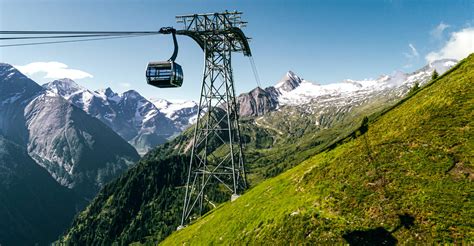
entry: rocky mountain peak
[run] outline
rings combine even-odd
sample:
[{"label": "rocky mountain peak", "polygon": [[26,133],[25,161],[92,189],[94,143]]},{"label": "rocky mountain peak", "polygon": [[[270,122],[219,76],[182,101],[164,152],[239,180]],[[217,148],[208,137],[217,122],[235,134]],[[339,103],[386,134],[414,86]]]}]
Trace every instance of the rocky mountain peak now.
[{"label": "rocky mountain peak", "polygon": [[158,98],[151,98],[149,99],[158,109],[162,110],[160,109],[167,108],[170,104],[171,106],[171,102],[168,101],[164,99]]},{"label": "rocky mountain peak", "polygon": [[5,63],[1,63],[0,61],[0,76],[6,76],[6,73],[13,72],[11,71],[15,70],[15,68],[9,64]]},{"label": "rocky mountain peak", "polygon": [[116,95],[118,95],[109,87],[107,87],[104,92],[104,94],[108,97],[112,97]]},{"label": "rocky mountain peak", "polygon": [[2,80],[0,80],[0,83],[4,83],[13,80],[29,80],[29,78],[23,74],[21,72],[11,65],[6,63],[1,63],[0,61],[0,78],[2,78]]},{"label": "rocky mountain peak", "polygon": [[250,93],[255,94],[264,93],[265,91],[265,90],[258,86],[257,87],[250,91]]},{"label": "rocky mountain peak", "polygon": [[68,97],[73,94],[77,92],[85,89],[74,81],[68,78],[64,78],[62,79],[54,80],[54,81],[41,85],[46,89],[52,91],[59,95],[64,97]]},{"label": "rocky mountain peak", "polygon": [[242,116],[259,116],[274,110],[278,107],[278,101],[273,97],[271,91],[267,91],[269,88],[274,89],[273,87],[270,87],[265,90],[259,87],[257,87],[248,93],[244,93],[238,96],[237,100],[239,105],[239,114]]},{"label": "rocky mountain peak", "polygon": [[119,95],[113,91],[110,87],[105,88],[107,89],[100,89],[95,91],[95,93],[103,99],[110,102],[118,103],[121,99],[120,95]]},{"label": "rocky mountain peak", "polygon": [[303,79],[298,76],[293,72],[292,71],[288,71],[285,75],[275,86],[275,88],[281,91],[285,91],[287,92],[292,90],[299,86],[302,83]]},{"label": "rocky mountain peak", "polygon": [[139,99],[144,99],[137,91],[133,90],[129,90],[125,92],[122,95],[123,98],[126,99],[136,99],[141,100]]}]

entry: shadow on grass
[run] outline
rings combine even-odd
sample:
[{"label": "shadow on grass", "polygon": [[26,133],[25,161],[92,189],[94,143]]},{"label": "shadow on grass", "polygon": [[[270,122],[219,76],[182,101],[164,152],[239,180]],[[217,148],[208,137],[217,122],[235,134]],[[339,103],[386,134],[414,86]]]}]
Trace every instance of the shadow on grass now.
[{"label": "shadow on grass", "polygon": [[351,245],[396,245],[398,241],[392,234],[398,230],[403,227],[407,229],[411,228],[414,224],[415,218],[406,213],[402,215],[398,215],[400,222],[398,226],[393,229],[394,230],[389,231],[382,227],[378,227],[374,229],[360,230],[356,230],[345,233],[342,237]]},{"label": "shadow on grass", "polygon": [[357,230],[349,232],[343,235],[343,238],[351,245],[396,245],[398,241],[391,233],[382,227],[378,227],[374,229],[362,230]]}]

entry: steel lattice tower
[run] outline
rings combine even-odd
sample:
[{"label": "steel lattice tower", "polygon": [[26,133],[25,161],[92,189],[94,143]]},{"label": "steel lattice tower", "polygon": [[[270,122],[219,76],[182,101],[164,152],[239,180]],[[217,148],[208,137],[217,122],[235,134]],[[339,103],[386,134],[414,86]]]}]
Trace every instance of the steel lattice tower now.
[{"label": "steel lattice tower", "polygon": [[194,131],[193,143],[188,172],[181,224],[180,229],[194,216],[200,216],[203,210],[203,206],[208,199],[206,188],[219,186],[230,191],[231,200],[235,200],[246,187],[245,166],[239,123],[239,118],[234,85],[231,62],[231,56],[233,52],[241,52],[246,56],[251,56],[248,39],[239,28],[245,26],[245,22],[241,21],[241,12],[224,12],[218,13],[177,16],[177,23],[184,23],[184,29],[176,31],[178,35],[190,36],[200,45],[204,52],[205,61],[197,121]]}]

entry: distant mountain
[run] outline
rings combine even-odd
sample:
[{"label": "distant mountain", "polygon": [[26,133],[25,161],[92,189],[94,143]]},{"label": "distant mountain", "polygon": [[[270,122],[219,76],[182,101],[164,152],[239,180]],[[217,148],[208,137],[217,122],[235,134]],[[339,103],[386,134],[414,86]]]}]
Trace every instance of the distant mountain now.
[{"label": "distant mountain", "polygon": [[[46,169],[55,180],[62,185],[74,190],[84,197],[92,198],[101,186],[124,171],[139,158],[136,150],[108,127],[101,122],[70,103],[57,94],[44,89],[9,65],[2,63],[0,69],[0,132],[6,138],[26,149],[29,155],[37,164]],[[69,85],[68,90],[75,90],[75,88]]]},{"label": "distant mountain", "polygon": [[421,87],[430,79],[432,72],[436,69],[438,73],[442,74],[457,63],[457,60],[447,59],[435,61],[412,73],[395,72],[393,75],[384,75],[374,80],[347,80],[337,83],[327,84],[321,85],[312,83],[301,78],[290,70],[275,86],[271,86],[264,89],[257,88],[248,93],[241,94],[238,98],[241,116],[259,116],[269,112],[277,110],[283,107],[290,107],[302,109],[313,114],[317,114],[332,107],[337,111],[337,107],[350,107],[357,106],[372,100],[382,99],[387,101],[396,100],[407,94],[417,81]]},{"label": "distant mountain", "polygon": [[279,91],[278,101],[280,105],[300,105],[310,103],[320,104],[325,102],[328,97],[331,102],[338,101],[344,101],[352,103],[381,95],[404,96],[417,81],[421,86],[428,82],[435,68],[440,75],[456,64],[457,60],[439,60],[429,64],[423,68],[412,73],[405,73],[398,71],[390,75],[384,75],[374,80],[346,80],[339,83],[328,84],[322,85],[316,84],[303,80],[299,83],[291,90],[279,88],[278,84],[275,88]]},{"label": "distant mountain", "polygon": [[60,233],[69,225],[75,213],[85,205],[85,200],[81,199],[67,188],[62,186],[55,181],[46,170],[39,166],[28,154],[24,148],[0,136],[0,244],[5,245],[33,245],[37,243],[44,245],[55,240]]},{"label": "distant mountain", "polygon": [[197,106],[191,102],[176,108],[176,104],[169,103],[165,104],[161,103],[161,109],[153,103],[146,99],[137,92],[133,90],[126,91],[122,94],[116,94],[110,87],[104,90],[92,91],[81,86],[69,79],[61,79],[43,85],[44,88],[61,96],[94,117],[100,120],[111,128],[123,138],[135,147],[140,154],[144,154],[156,146],[165,142],[171,137],[177,134],[189,125],[189,118],[193,117],[193,110],[197,111]]},{"label": "distant mountain", "polygon": [[180,129],[181,131],[184,130],[191,125],[195,123],[197,119],[197,115],[198,105],[196,102],[192,101],[171,102],[164,99],[153,99],[149,99],[161,112],[165,114],[167,118],[171,119],[174,123],[176,127]]},{"label": "distant mountain", "polygon": [[239,116],[260,116],[275,110],[278,108],[278,103],[276,93],[271,93],[275,91],[274,87],[269,87],[265,89],[258,87],[247,93],[242,94],[237,98],[239,107]]}]

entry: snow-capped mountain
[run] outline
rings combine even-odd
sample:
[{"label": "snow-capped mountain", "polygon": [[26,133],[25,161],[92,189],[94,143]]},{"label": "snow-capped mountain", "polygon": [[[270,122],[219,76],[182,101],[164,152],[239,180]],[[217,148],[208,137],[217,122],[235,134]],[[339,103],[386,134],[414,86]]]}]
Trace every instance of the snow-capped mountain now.
[{"label": "snow-capped mountain", "polygon": [[58,94],[44,89],[8,64],[0,64],[0,135],[26,149],[29,155],[37,164],[45,169],[60,184],[74,190],[86,198],[91,198],[104,184],[124,171],[139,158],[134,148],[103,123],[74,106]]},{"label": "snow-capped mountain", "polygon": [[180,130],[184,130],[189,126],[195,123],[197,118],[197,114],[198,106],[196,102],[192,101],[179,101],[171,102],[164,99],[159,99],[153,98],[149,100],[164,114],[165,114],[167,118],[171,119]]},{"label": "snow-capped mountain", "polygon": [[296,75],[294,72],[290,71],[288,71],[286,75],[274,86],[280,93],[287,92],[291,91],[300,86],[300,85],[304,80]]},{"label": "snow-capped mountain", "polygon": [[[289,90],[285,87],[281,87],[281,82],[275,86],[279,93],[278,100],[280,105],[299,105],[311,102],[311,101],[331,96],[332,100],[336,97],[343,98],[355,97],[358,98],[360,94],[366,98],[380,93],[395,92],[396,95],[401,96],[405,93],[417,82],[422,85],[428,82],[434,69],[436,69],[438,73],[442,74],[458,62],[454,60],[440,60],[431,63],[419,70],[408,74],[398,71],[390,75],[384,75],[374,80],[370,79],[362,80],[345,80],[339,83],[335,83],[322,85],[312,83],[295,76],[292,72],[288,72],[285,78],[290,81],[296,81],[292,83],[298,85]],[[289,84],[287,80],[284,84]]]},{"label": "snow-capped mountain", "polygon": [[94,117],[100,120],[111,128],[116,132],[124,139],[134,146],[140,154],[144,154],[152,148],[162,143],[166,142],[168,138],[180,132],[180,128],[176,126],[174,121],[170,119],[164,114],[152,103],[133,90],[126,91],[122,94],[118,94],[114,92],[109,88],[103,90],[93,91],[80,86],[70,79],[61,79],[43,85],[48,91],[56,93]]},{"label": "snow-capped mountain", "polygon": [[324,105],[331,106],[353,106],[360,105],[376,98],[386,97],[384,100],[394,100],[403,96],[417,83],[421,86],[428,82],[435,68],[440,75],[456,64],[457,60],[447,59],[435,61],[412,73],[405,73],[398,71],[390,75],[383,75],[376,79],[356,80],[348,79],[338,83],[324,84],[323,85],[310,82],[299,77],[290,70],[275,86],[271,86],[264,89],[257,88],[248,93],[241,94],[238,98],[240,106],[240,114],[243,116],[259,116],[282,107],[299,107],[305,110],[315,113]]}]

